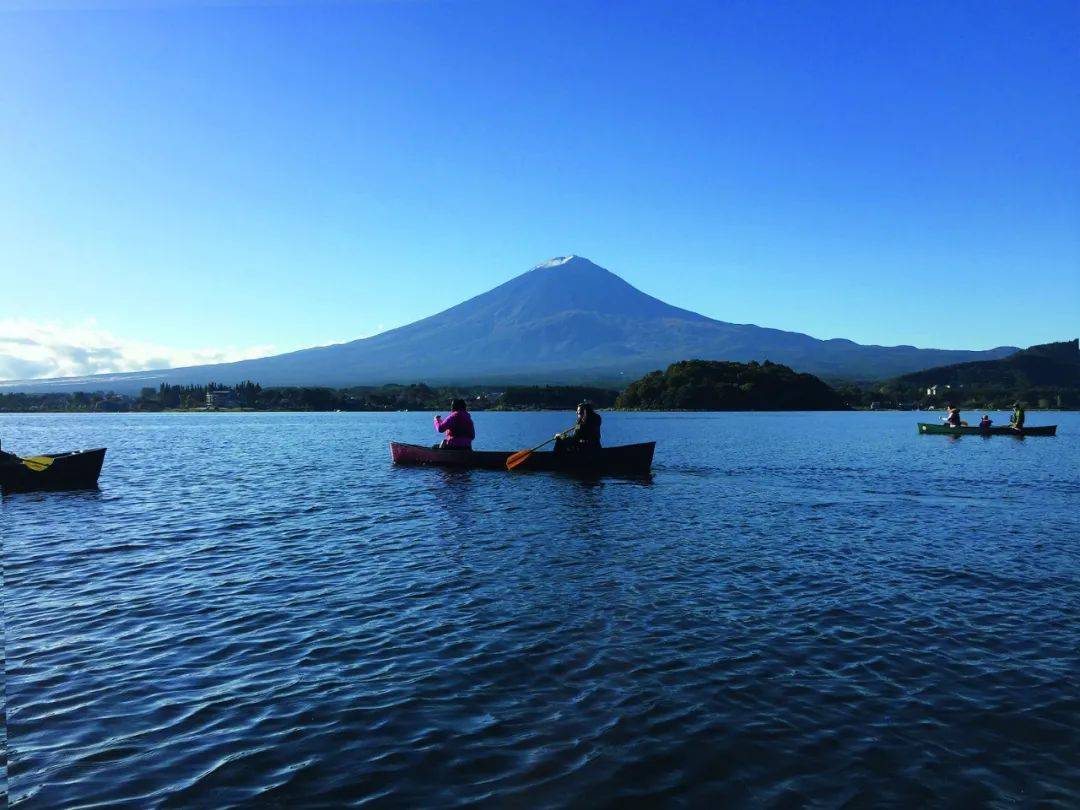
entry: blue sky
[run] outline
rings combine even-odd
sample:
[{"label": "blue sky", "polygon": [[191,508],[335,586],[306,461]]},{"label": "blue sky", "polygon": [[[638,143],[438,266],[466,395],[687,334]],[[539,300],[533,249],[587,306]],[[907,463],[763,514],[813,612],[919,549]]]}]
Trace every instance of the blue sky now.
[{"label": "blue sky", "polygon": [[975,348],[1073,338],[1080,326],[1080,5],[1003,3],[513,2],[240,2],[0,0],[0,323],[0,340],[30,335],[78,349],[113,341],[118,365],[228,358],[352,339],[415,320],[487,289],[554,255],[583,254],[652,295],[710,316],[868,343]]}]

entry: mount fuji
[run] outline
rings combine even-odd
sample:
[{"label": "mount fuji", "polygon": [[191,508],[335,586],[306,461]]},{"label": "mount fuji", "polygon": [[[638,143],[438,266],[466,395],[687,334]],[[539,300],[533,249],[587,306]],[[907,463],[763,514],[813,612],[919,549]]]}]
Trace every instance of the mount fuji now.
[{"label": "mount fuji", "polygon": [[31,391],[111,390],[132,391],[147,386],[216,382],[230,384],[250,379],[266,386],[346,386],[397,382],[466,383],[588,382],[614,384],[627,383],[649,371],[686,359],[751,361],[766,359],[829,378],[868,379],[888,378],[934,366],[1000,358],[1018,351],[1016,347],[999,347],[985,351],[922,349],[911,346],[860,345],[845,339],[820,340],[805,334],[717,320],[668,304],[636,289],[618,276],[583,257],[573,255],[549,260],[489,291],[422,320],[363,339],[267,357],[220,364],[42,380],[0,382],[0,389]]}]

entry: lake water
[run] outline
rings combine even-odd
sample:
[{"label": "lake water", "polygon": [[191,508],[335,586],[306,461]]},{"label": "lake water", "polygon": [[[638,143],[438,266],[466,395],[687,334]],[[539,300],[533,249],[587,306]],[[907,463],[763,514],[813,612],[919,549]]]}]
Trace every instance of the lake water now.
[{"label": "lake water", "polygon": [[[429,414],[300,414],[8,415],[0,417],[3,447],[23,454],[108,445],[100,492],[7,495],[2,506],[9,800],[18,807],[411,805],[596,806],[657,803],[782,806],[1076,806],[1080,797],[1080,413],[1029,413],[1030,424],[1059,423],[1057,438],[919,437],[914,413],[788,414],[604,414],[605,443],[658,440],[652,479],[590,481],[559,475],[393,468],[387,440],[435,442]],[[478,447],[526,448],[570,424],[570,414],[480,413]]]}]

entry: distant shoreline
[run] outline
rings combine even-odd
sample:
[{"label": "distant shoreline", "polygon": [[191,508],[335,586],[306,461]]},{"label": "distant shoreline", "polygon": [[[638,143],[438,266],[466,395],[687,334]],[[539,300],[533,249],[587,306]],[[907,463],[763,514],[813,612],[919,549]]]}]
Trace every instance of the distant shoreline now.
[{"label": "distant shoreline", "polygon": [[[618,388],[598,385],[470,385],[434,386],[423,382],[349,387],[265,387],[249,379],[229,386],[211,382],[204,384],[144,386],[137,394],[110,390],[63,392],[6,392],[0,389],[0,413],[174,412],[178,413],[237,412],[446,412],[453,401],[464,401],[470,411],[573,411],[582,401],[602,410],[673,412],[891,411],[941,413],[949,401],[965,412],[1008,412],[1016,400],[1032,411],[1070,410],[1080,405],[1080,390],[1071,379],[1077,342],[1032,347],[1014,355],[1007,384],[976,375],[966,366],[948,367],[879,383],[828,381],[777,363],[692,360],[679,361]],[[1044,379],[1048,363],[1057,377]],[[994,361],[997,372],[1004,361]]]},{"label": "distant shoreline", "polygon": [[[374,409],[326,410],[229,408],[209,409],[203,408],[179,409],[155,410],[117,410],[113,411],[95,410],[38,409],[16,410],[0,410],[0,415],[32,414],[111,415],[136,416],[170,414],[242,414],[275,413],[310,414],[327,413],[408,413],[433,414],[439,411],[420,409],[398,410]],[[678,413],[906,413],[934,415],[944,415],[944,409],[926,410],[856,406],[842,409],[678,409],[596,408],[600,413],[651,413],[655,414]],[[563,408],[489,408],[471,411],[475,413],[572,413],[574,408]],[[1027,413],[1071,413],[1080,411],[1075,408],[1045,408],[1027,407]],[[962,413],[1009,413],[1009,409],[970,409],[962,409]]]}]

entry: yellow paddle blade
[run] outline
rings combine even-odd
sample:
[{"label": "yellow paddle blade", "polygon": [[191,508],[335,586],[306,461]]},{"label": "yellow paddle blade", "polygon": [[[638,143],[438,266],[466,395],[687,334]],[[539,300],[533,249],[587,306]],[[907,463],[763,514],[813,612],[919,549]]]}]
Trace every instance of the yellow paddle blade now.
[{"label": "yellow paddle blade", "polygon": [[37,472],[45,471],[53,462],[53,458],[48,456],[39,456],[37,457],[29,457],[21,459],[22,463],[31,470]]},{"label": "yellow paddle blade", "polygon": [[506,469],[511,470],[518,466],[530,457],[533,451],[531,450],[523,450],[515,453],[508,457],[506,461]]}]

